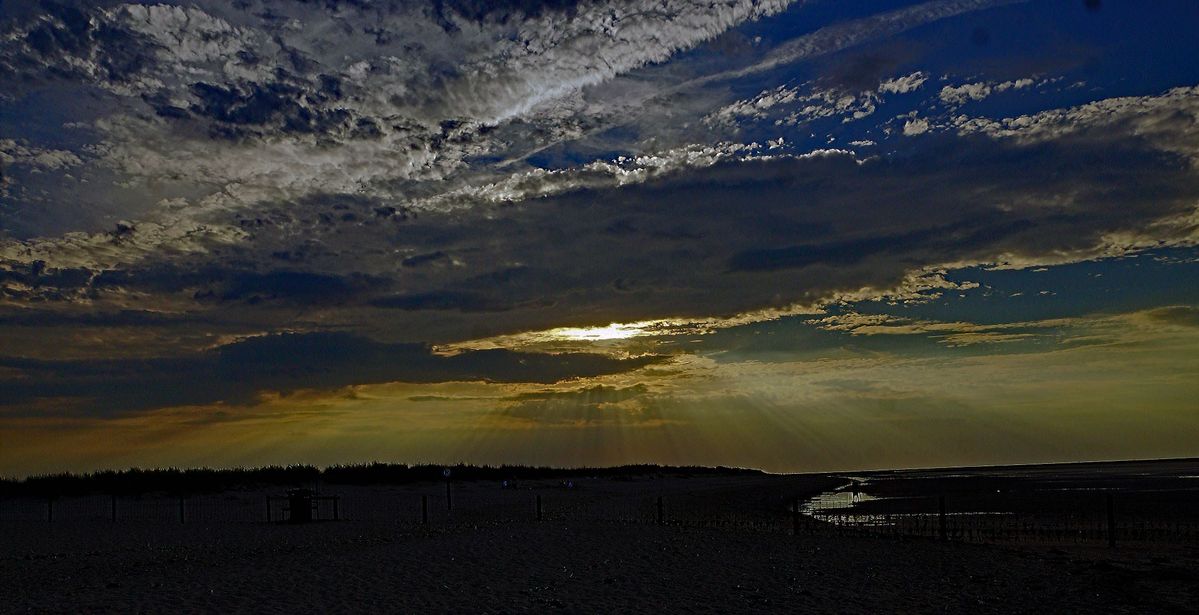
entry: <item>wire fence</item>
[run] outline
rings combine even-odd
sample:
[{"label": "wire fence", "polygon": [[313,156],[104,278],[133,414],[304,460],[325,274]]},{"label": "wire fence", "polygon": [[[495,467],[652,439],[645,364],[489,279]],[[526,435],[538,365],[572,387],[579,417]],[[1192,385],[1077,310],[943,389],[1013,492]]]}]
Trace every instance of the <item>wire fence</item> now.
[{"label": "wire fence", "polygon": [[[781,491],[758,493],[732,491],[711,493],[610,493],[582,490],[477,488],[419,493],[383,490],[327,490],[311,503],[312,520],[390,522],[401,524],[470,524],[538,521],[615,522],[720,528],[811,535],[842,535],[933,539],[956,542],[1064,544],[1199,543],[1199,491],[1115,493],[1038,492],[985,496],[974,494],[839,501],[825,497],[800,498]],[[0,523],[72,523],[81,522],[202,524],[287,522],[291,510],[286,499],[279,494],[232,492],[189,496],[147,495],[101,495],[46,497],[19,496],[0,499]]]},{"label": "wire fence", "polygon": [[1031,490],[1026,492],[989,494],[965,493],[952,495],[871,499],[867,496],[849,506],[835,502],[823,507],[819,498],[801,511],[843,532],[867,535],[931,538],[948,541],[990,543],[1029,543],[1046,544],[1189,543],[1199,542],[1199,490],[1177,490],[1121,492],[1109,490]]}]

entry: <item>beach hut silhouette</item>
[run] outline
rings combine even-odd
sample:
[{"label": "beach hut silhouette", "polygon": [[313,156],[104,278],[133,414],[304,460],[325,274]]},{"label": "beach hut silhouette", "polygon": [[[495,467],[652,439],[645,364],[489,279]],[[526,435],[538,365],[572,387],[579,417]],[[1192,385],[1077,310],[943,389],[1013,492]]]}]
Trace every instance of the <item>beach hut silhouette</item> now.
[{"label": "beach hut silhouette", "polygon": [[287,521],[290,523],[307,523],[313,521],[314,493],[311,489],[300,488],[298,489],[292,489],[287,491],[287,507],[285,511],[287,514]]}]

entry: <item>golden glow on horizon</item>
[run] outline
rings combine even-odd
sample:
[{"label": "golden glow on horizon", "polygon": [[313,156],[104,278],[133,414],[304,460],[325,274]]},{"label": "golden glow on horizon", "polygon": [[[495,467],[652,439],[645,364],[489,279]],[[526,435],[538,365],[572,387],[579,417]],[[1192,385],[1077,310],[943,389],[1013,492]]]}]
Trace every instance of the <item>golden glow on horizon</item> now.
[{"label": "golden glow on horizon", "polygon": [[[835,349],[817,356],[776,354],[767,360],[727,360],[709,355],[678,353],[667,361],[626,372],[550,383],[469,381],[366,383],[337,389],[262,393],[251,403],[187,406],[101,416],[69,411],[65,399],[42,402],[51,413],[0,414],[0,475],[139,466],[217,466],[310,463],[322,465],[357,461],[515,463],[538,465],[614,465],[643,462],[748,466],[777,471],[811,471],[1155,457],[1194,456],[1199,423],[1193,401],[1199,393],[1199,328],[1159,310],[1073,320],[1063,341],[1043,351],[924,355]],[[581,327],[558,338],[560,344],[611,346],[654,332],[651,327]]]}]

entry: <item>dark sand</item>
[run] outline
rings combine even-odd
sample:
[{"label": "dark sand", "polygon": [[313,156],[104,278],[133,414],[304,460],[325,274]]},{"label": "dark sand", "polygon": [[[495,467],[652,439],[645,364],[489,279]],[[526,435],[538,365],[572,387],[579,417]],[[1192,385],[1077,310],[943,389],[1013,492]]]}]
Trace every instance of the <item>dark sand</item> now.
[{"label": "dark sand", "polygon": [[579,523],[525,521],[480,525],[411,526],[392,523],[344,521],[297,526],[258,524],[202,524],[8,523],[0,527],[0,608],[7,612],[46,611],[178,612],[275,611],[318,613],[372,611],[433,612],[731,612],[751,611],[824,612],[1138,612],[1149,613],[1194,612],[1199,605],[1199,554],[1193,549],[1077,549],[1021,548],[864,538],[792,536],[748,531],[593,522]]},{"label": "dark sand", "polygon": [[[1128,542],[1113,550],[1102,546],[971,545],[930,540],[839,536],[828,532],[790,537],[786,504],[844,483],[840,477],[714,476],[579,480],[569,491],[558,481],[525,481],[514,491],[483,480],[454,484],[454,513],[444,510],[444,483],[359,487],[327,485],[323,492],[340,494],[344,521],[294,525],[263,523],[265,496],[280,489],[205,495],[180,525],[176,499],[120,502],[120,521],[106,521],[108,496],[72,509],[64,499],[53,523],[45,522],[45,500],[5,501],[10,518],[44,519],[0,522],[0,610],[7,612],[374,612],[736,612],[1199,613],[1199,546]],[[663,494],[668,518],[693,526],[654,526],[654,499]],[[738,527],[692,527],[713,510]],[[418,525],[421,495],[430,498],[430,526]],[[211,506],[249,516],[221,520],[204,512]],[[538,494],[544,499],[547,520],[535,522],[533,503]],[[230,496],[244,497],[247,508],[230,507]],[[954,488],[954,503],[970,491]]]}]

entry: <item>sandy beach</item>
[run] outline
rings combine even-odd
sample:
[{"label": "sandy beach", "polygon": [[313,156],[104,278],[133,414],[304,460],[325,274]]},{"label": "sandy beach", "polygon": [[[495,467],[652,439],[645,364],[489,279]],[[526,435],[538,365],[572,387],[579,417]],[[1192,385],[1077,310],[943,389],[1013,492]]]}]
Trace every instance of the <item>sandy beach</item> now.
[{"label": "sandy beach", "polygon": [[[846,477],[715,473],[524,480],[507,488],[488,480],[454,482],[452,511],[446,502],[444,481],[389,485],[324,485],[321,492],[340,497],[340,521],[331,521],[329,506],[316,510],[321,522],[285,524],[278,500],[270,523],[265,520],[265,498],[284,486],[188,495],[181,523],[177,499],[160,494],[117,499],[117,521],[105,518],[111,511],[107,495],[61,499],[52,522],[44,516],[44,500],[0,500],[0,612],[545,612],[674,612],[1007,613],[1016,612],[1191,613],[1199,603],[1199,544],[1188,541],[1123,541],[1113,550],[1103,541],[982,543],[896,535],[859,536],[826,522],[787,514],[789,503],[821,499]],[[1148,485],[1161,481],[1132,466]],[[663,500],[663,525],[658,525],[656,501]],[[421,523],[421,500],[428,505],[427,523]],[[538,521],[535,502],[544,502],[544,517]],[[1163,477],[1177,469],[1163,464]]]},{"label": "sandy beach", "polygon": [[4,612],[341,612],[364,611],[437,612],[711,612],[776,611],[873,613],[878,612],[1188,612],[1199,600],[1199,554],[1194,550],[1136,550],[1020,548],[847,537],[792,536],[748,531],[596,522],[532,522],[417,526],[380,522],[317,523],[303,526],[256,524],[187,525],[78,523],[61,525],[18,523],[3,527],[0,585]]}]

